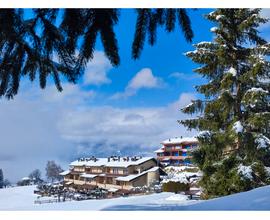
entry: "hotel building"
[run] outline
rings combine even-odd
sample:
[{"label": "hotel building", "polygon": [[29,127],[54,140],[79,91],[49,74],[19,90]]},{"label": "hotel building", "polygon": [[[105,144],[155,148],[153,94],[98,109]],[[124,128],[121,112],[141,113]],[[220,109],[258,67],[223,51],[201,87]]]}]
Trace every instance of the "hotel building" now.
[{"label": "hotel building", "polygon": [[135,187],[142,186],[148,186],[155,182],[160,181],[160,172],[164,172],[157,166],[157,161],[152,157],[121,157],[114,156],[106,158],[97,158],[93,157],[89,158],[82,158],[78,160],[74,161],[70,164],[70,169],[61,173],[60,175],[64,176],[64,185],[82,189],[84,188],[89,189],[98,186],[98,187],[116,191],[119,190],[129,190]]},{"label": "hotel building", "polygon": [[198,142],[197,138],[182,138],[175,137],[177,138],[171,138],[161,142],[162,146],[162,147],[154,152],[157,154],[157,159],[161,164],[166,165],[191,165],[191,157],[192,159],[191,153],[194,148],[198,147]]}]

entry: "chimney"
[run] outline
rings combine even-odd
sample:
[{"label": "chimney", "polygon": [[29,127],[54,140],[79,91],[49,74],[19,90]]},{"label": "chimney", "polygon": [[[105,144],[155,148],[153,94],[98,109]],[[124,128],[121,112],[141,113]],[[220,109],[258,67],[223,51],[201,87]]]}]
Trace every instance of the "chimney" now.
[{"label": "chimney", "polygon": [[118,156],[118,160],[120,163],[120,156]]},{"label": "chimney", "polygon": [[110,157],[106,158],[108,159],[108,162],[110,162]]},{"label": "chimney", "polygon": [[129,161],[129,156],[127,156],[127,161]]}]

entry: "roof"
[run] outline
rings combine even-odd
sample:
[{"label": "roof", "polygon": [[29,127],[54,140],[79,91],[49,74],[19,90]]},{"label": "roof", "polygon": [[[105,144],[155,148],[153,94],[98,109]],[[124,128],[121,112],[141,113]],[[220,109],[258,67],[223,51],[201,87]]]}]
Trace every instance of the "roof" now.
[{"label": "roof", "polygon": [[147,172],[154,172],[160,169],[160,168],[156,166],[157,167],[150,168],[152,169],[147,170]]},{"label": "roof", "polygon": [[65,170],[67,171],[64,171],[58,174],[64,176],[70,173],[70,170]]},{"label": "roof", "polygon": [[194,137],[186,137],[182,138],[176,137],[175,138],[171,138],[163,141],[163,142],[160,143],[165,145],[169,144],[175,144],[190,143],[198,143],[198,139]]},{"label": "roof", "polygon": [[144,175],[150,172],[154,172],[160,169],[158,168],[160,167],[152,167],[154,168],[150,168],[149,170],[144,171],[141,173],[134,175],[132,175],[117,177],[116,180],[121,181],[129,182],[130,181],[134,179]]},{"label": "roof", "polygon": [[167,161],[170,160],[170,157],[165,157],[161,160],[163,161]]},{"label": "roof", "polygon": [[96,161],[92,160],[78,161],[79,160],[74,161],[69,165],[74,166],[97,166],[116,167],[123,167],[125,168],[132,165],[138,165],[147,161],[150,160],[155,159],[152,157],[143,157],[135,161],[132,161],[130,157],[129,160],[129,161],[123,159],[125,158],[120,158],[120,161],[116,160],[114,162],[111,158],[109,162],[108,159],[109,158],[96,158]]},{"label": "roof", "polygon": [[66,181],[65,185],[70,185],[74,182],[69,182],[71,181],[67,182]]},{"label": "roof", "polygon": [[165,151],[163,150],[165,149],[161,148],[153,152],[158,153],[163,153]]},{"label": "roof", "polygon": [[96,177],[97,175],[92,174],[88,174],[84,173],[80,175],[82,177],[91,179]]},{"label": "roof", "polygon": [[107,192],[116,192],[120,189],[113,188],[111,188],[107,190],[109,191]]}]

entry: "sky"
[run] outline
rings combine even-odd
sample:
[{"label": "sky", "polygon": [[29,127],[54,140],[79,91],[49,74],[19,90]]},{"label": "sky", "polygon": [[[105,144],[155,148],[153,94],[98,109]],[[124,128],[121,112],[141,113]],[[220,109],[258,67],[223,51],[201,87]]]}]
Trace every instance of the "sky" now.
[{"label": "sky", "polygon": [[[185,41],[179,27],[172,33],[167,33],[159,28],[157,42],[153,47],[146,44],[139,59],[134,61],[131,57],[131,47],[135,29],[136,15],[134,9],[121,10],[119,22],[115,29],[119,45],[119,50],[121,61],[119,67],[113,67],[104,54],[102,45],[99,39],[96,45],[94,57],[88,64],[85,73],[77,84],[63,83],[64,92],[59,93],[53,84],[49,84],[45,90],[41,90],[36,82],[31,84],[27,78],[22,79],[18,95],[12,100],[0,99],[0,132],[1,136],[0,149],[0,166],[3,170],[4,176],[14,182],[30,173],[34,169],[38,167],[45,176],[45,165],[48,160],[54,160],[66,170],[71,161],[82,156],[92,156],[105,157],[111,155],[141,155],[154,156],[153,151],[160,147],[160,142],[167,138],[196,135],[196,131],[188,131],[176,121],[191,117],[182,113],[180,109],[200,96],[193,86],[202,84],[207,81],[192,71],[198,66],[183,54],[195,48]],[[210,9],[200,9],[196,10],[188,10],[195,36],[192,43],[212,40],[213,36],[209,29],[215,25],[204,19],[203,15],[214,10]],[[262,34],[268,41],[270,35],[269,24],[260,27]],[[263,10],[263,15],[270,15],[269,10]]]}]

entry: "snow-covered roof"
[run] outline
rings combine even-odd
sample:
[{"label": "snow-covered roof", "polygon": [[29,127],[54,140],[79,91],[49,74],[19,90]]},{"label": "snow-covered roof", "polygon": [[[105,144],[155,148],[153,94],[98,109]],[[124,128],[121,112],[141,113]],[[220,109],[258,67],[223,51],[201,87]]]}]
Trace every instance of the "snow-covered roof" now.
[{"label": "snow-covered roof", "polygon": [[154,172],[160,169],[160,168],[156,166],[157,167],[153,167],[146,171],[149,172]]},{"label": "snow-covered roof", "polygon": [[165,157],[161,160],[164,161],[170,160],[170,157]]},{"label": "snow-covered roof", "polygon": [[173,138],[172,138],[165,140],[162,142],[160,143],[165,145],[168,144],[175,144],[190,143],[198,143],[198,139],[194,137],[186,137],[182,138],[177,137]]},{"label": "snow-covered roof", "polygon": [[146,174],[149,172],[154,172],[158,170],[160,168],[158,167],[154,167],[150,169],[145,171],[144,171],[141,173],[134,175],[132,175],[117,177],[116,180],[121,181],[129,182],[130,181],[136,178]]},{"label": "snow-covered roof", "polygon": [[30,178],[28,177],[23,177],[22,180],[30,180]]},{"label": "snow-covered roof", "polygon": [[165,151],[163,150],[165,149],[161,148],[153,152],[158,153],[163,153]]},{"label": "snow-covered roof", "polygon": [[97,175],[92,174],[88,174],[84,173],[80,175],[82,177],[91,179],[96,177]]},{"label": "snow-covered roof", "polygon": [[108,192],[116,192],[120,189],[115,188],[112,188],[108,189]]},{"label": "snow-covered roof", "polygon": [[120,160],[114,160],[111,158],[109,162],[108,159],[109,158],[96,158],[96,160],[87,160],[81,161],[77,160],[72,162],[70,165],[73,166],[97,166],[116,167],[123,167],[125,168],[132,165],[138,165],[147,161],[150,160],[155,159],[152,157],[143,157],[139,159],[135,160],[131,160],[131,156],[129,159],[130,160],[123,159],[125,158],[120,158]]},{"label": "snow-covered roof", "polygon": [[70,170],[65,170],[67,171],[64,171],[58,174],[64,176],[70,173]]}]

